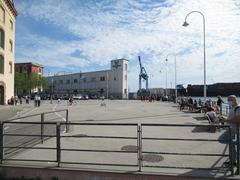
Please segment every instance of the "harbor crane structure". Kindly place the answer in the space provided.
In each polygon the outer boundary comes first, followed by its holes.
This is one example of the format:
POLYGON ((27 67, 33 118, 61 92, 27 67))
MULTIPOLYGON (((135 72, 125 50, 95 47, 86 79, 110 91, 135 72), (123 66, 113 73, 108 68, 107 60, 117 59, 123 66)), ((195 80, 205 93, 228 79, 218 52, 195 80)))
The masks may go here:
POLYGON ((140 69, 139 78, 139 86, 138 95, 141 96, 145 96, 151 94, 149 93, 148 84, 148 79, 149 77, 146 71, 146 70, 142 65, 141 61, 141 57, 139 56, 138 55, 140 69), (142 80, 146 82, 146 89, 142 89, 142 80))

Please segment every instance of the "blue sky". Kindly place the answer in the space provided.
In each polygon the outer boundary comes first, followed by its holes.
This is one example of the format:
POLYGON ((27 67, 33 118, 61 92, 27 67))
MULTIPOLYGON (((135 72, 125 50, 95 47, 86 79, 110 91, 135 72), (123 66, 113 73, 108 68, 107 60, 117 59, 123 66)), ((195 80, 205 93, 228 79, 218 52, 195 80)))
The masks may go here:
POLYGON ((186 15, 193 10, 201 11, 205 15, 206 21, 206 56, 207 84, 219 82, 240 82, 240 61, 239 57, 240 53, 240 0, 139 0, 46 0, 37 1, 29 0, 15 0, 15 6, 19 14, 17 18, 16 29, 16 35, 15 62, 37 62, 43 64, 45 68, 44 75, 51 75, 61 71, 70 72, 85 72, 106 69, 110 68, 110 60, 120 58, 125 58, 129 60, 129 87, 130 91, 135 91, 138 87, 138 76, 139 72, 138 59, 138 55, 141 55, 142 63, 150 77, 150 87, 165 87, 166 70, 168 74, 168 87, 174 86, 174 56, 168 56, 168 64, 166 65, 165 59, 168 54, 176 54, 177 64, 177 84, 203 84, 203 21, 200 14, 194 13, 189 16, 187 20, 190 25, 187 28, 182 26, 186 15))

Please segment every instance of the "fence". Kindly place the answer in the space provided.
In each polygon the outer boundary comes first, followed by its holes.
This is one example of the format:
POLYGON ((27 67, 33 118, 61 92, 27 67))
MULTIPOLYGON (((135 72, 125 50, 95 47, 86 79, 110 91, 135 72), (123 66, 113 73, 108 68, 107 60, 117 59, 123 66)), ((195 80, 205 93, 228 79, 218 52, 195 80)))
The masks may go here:
MULTIPOLYGON (((62 164, 98 165, 103 166, 117 166, 136 167, 136 170, 141 171, 144 167, 153 168, 165 168, 188 169, 208 170, 225 169, 230 170, 232 175, 234 174, 232 155, 233 145, 231 139, 232 135, 232 131, 230 127, 226 125, 220 127, 227 129, 228 137, 228 145, 229 151, 224 153, 207 153, 209 152, 202 153, 182 152, 159 151, 158 146, 156 151, 150 151, 146 149, 149 148, 147 141, 153 141, 153 145, 160 144, 159 141, 176 142, 180 141, 183 142, 200 142, 217 143, 217 139, 198 138, 164 137, 148 136, 148 132, 153 130, 151 128, 193 128, 200 127, 207 128, 215 126, 213 125, 193 125, 171 124, 138 124, 126 123, 122 124, 110 123, 68 123, 67 126, 65 122, 17 122, 9 121, 0 123, 0 155, 1 163, 9 161, 21 161, 44 162, 49 162, 56 163, 58 167, 62 164), (212 157, 229 158, 231 163, 229 167, 210 167, 206 168, 202 167, 162 165, 160 164, 155 165, 146 163, 145 159, 146 155, 161 155, 180 156, 185 156, 212 157), (4 126, 8 124, 22 125, 33 124, 38 124, 51 125, 55 127, 55 134, 31 134, 31 135, 24 133, 19 134, 15 133, 4 133, 4 126), (36 138, 40 136, 43 138, 55 138, 55 147, 36 146, 35 147, 23 146, 5 145, 4 137, 5 138, 9 136, 21 137, 26 136, 31 136, 36 138), (39 150, 43 150, 54 151, 55 158, 51 159, 17 158, 9 158, 5 156, 5 149, 10 149, 13 148, 39 150), (116 157, 121 157, 122 153, 128 155, 127 163, 119 163, 119 158, 116 163, 111 163, 101 160, 102 162, 94 162, 85 160, 79 162, 75 153, 72 160, 67 160, 69 155, 71 152, 76 153, 96 153, 101 154, 100 159, 104 154, 109 156, 109 153, 119 155, 116 157), (111 140, 111 148, 107 149, 97 148, 94 144, 93 148, 84 148, 84 143, 89 144, 93 141, 100 143, 98 139, 111 140), (69 126, 77 126, 78 128, 82 128, 80 132, 91 132, 93 133, 88 135, 84 134, 78 134, 70 135, 61 133, 61 128, 63 125, 67 130, 69 126), (130 141, 136 145, 136 149, 113 149, 114 143, 118 143, 118 141, 130 141), (75 143, 70 146, 65 146, 66 142, 72 141, 75 139, 81 139, 81 143, 75 143), (125 130, 129 128, 130 136, 126 136, 125 130), (114 128, 117 130, 112 130, 112 134, 107 134, 114 128), (103 127, 106 129, 101 130, 95 128, 100 128, 103 127), (98 135, 99 130, 103 135, 98 135), (86 142, 82 141, 87 138, 86 142), (110 130, 106 130, 107 126, 110 130), (68 141, 63 139, 68 138, 68 141), (79 144, 80 147, 75 147, 79 144), (123 135, 118 135, 122 133, 123 135)), ((107 148, 107 143, 103 145, 107 148)), ((110 162, 114 162, 112 159, 110 162)))
POLYGON ((225 116, 228 116, 230 109, 229 111, 229 107, 228 103, 222 103, 221 107, 220 108, 221 114, 225 116))
MULTIPOLYGON (((66 133, 69 129, 68 128, 68 111, 67 109, 63 109, 61 110, 51 111, 22 117, 11 119, 4 121, 4 124, 8 124, 9 125, 4 127, 5 133, 6 131, 8 135, 6 139, 5 138, 6 145, 13 144, 17 147, 26 146, 30 146, 32 147, 40 142, 41 143, 43 143, 44 139, 48 139, 42 135, 47 132, 51 132, 53 126, 50 126, 50 124, 46 125, 45 122, 53 122, 54 125, 56 121, 59 121, 59 116, 56 118, 57 115, 60 116, 60 115, 55 113, 59 113, 63 112, 64 114, 64 119, 61 115, 61 120, 64 125, 65 123, 65 129, 66 133), (26 134, 26 136, 21 136, 22 132, 26 134), (21 123, 22 120, 26 121, 25 123, 21 123), (19 134, 19 136, 15 136, 14 134, 19 134), (34 132, 35 134, 37 136, 34 136, 34 132), (36 122, 37 123, 32 123, 32 122, 36 122)), ((21 148, 7 148, 6 150, 5 148, 5 153, 9 156, 13 155, 21 150, 21 148)))

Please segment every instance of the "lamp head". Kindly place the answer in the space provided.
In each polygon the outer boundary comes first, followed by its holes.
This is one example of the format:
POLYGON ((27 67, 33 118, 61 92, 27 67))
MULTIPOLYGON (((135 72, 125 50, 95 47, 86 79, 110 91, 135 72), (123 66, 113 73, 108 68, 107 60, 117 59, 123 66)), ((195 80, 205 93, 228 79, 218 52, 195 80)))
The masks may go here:
POLYGON ((167 57, 165 60, 168 61, 167 57))
POLYGON ((187 27, 189 24, 185 21, 183 24, 184 27, 187 27))

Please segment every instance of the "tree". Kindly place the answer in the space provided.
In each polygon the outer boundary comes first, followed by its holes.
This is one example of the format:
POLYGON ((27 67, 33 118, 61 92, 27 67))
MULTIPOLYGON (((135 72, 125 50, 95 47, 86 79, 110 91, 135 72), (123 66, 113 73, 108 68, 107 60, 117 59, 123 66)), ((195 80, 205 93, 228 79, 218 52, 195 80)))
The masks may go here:
POLYGON ((29 92, 29 94, 31 94, 31 90, 40 87, 46 88, 48 87, 48 83, 45 77, 40 76, 36 73, 32 73, 31 75, 19 73, 16 72, 15 75, 15 80, 14 78, 15 86, 15 93, 18 94, 23 94, 27 92, 29 92))

